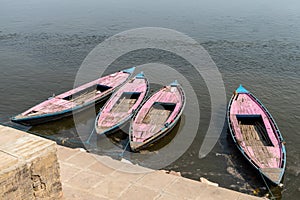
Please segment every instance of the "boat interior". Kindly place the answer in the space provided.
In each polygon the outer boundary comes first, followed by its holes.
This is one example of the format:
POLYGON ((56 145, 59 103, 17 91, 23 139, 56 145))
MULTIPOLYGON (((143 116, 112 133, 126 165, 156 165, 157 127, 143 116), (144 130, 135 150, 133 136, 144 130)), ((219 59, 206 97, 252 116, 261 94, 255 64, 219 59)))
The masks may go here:
POLYGON ((275 182, 280 179, 281 173, 282 171, 280 161, 280 156, 274 153, 274 145, 271 141, 264 124, 261 115, 236 115, 237 118, 243 139, 242 139, 245 143, 245 149, 248 153, 252 160, 259 166, 261 171, 269 178, 275 182))
POLYGON ((91 98, 97 94, 102 93, 113 87, 110 87, 105 85, 97 84, 80 91, 71 95, 65 97, 62 99, 66 100, 79 104, 84 102, 86 99, 90 99, 91 98))
POLYGON ((169 117, 171 113, 172 113, 176 106, 176 104, 174 103, 169 103, 155 102, 149 110, 142 121, 142 123, 149 124, 154 124, 158 125, 159 124, 163 125, 169 117))
POLYGON ((247 146, 274 146, 271 141, 268 134, 261 115, 237 115, 236 118, 237 116, 238 123, 244 140, 247 146))
POLYGON ((122 112, 128 112, 132 107, 140 96, 142 94, 139 92, 124 92, 120 97, 114 106, 112 107, 111 112, 117 112, 115 113, 122 112))

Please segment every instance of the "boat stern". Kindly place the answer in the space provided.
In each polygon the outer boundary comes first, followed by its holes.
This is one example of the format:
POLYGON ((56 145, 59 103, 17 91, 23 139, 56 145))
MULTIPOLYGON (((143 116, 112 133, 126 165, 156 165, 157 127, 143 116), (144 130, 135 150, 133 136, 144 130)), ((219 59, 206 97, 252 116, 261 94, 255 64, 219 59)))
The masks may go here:
POLYGON ((133 152, 138 152, 141 148, 143 146, 143 142, 138 142, 130 141, 130 147, 133 152))
POLYGON ((277 185, 279 185, 282 179, 284 173, 284 169, 282 168, 262 168, 259 170, 261 174, 262 174, 269 180, 274 184, 277 185))

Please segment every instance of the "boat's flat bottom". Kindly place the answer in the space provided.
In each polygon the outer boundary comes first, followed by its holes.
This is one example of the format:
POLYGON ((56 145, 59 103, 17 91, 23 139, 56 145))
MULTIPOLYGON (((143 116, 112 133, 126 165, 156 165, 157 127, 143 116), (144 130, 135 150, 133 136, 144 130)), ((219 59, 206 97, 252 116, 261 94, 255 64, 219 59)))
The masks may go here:
POLYGON ((270 162, 273 162, 272 159, 276 159, 272 153, 270 148, 267 148, 273 146, 268 143, 267 139, 264 138, 265 134, 261 128, 260 129, 259 125, 239 124, 239 126, 241 130, 243 138, 243 140, 245 143, 246 148, 250 148, 253 153, 253 157, 260 163, 268 167, 270 162))
POLYGON ((106 124, 97 127, 97 132, 99 133, 103 132, 107 130, 116 124, 117 124, 123 120, 124 118, 124 116, 128 115, 128 112, 133 106, 137 100, 135 99, 131 99, 123 98, 119 100, 119 102, 114 105, 110 113, 112 114, 110 115, 109 115, 103 120, 101 124, 106 124))
POLYGON ((154 107, 151 107, 151 108, 147 114, 144 118, 142 122, 143 123, 147 124, 151 124, 151 129, 147 131, 154 133, 158 132, 164 125, 164 124, 168 118, 171 112, 170 110, 158 109, 154 107))
POLYGON ((86 92, 75 97, 69 100, 71 102, 76 103, 74 104, 79 105, 85 103, 86 100, 89 99, 93 98, 94 97, 99 93, 96 93, 100 91, 98 91, 95 89, 95 90, 87 92, 86 92))
POLYGON ((239 126, 242 132, 243 138, 247 146, 265 146, 267 145, 263 138, 262 137, 262 132, 261 134, 257 127, 258 126, 252 125, 239 124, 239 126))
POLYGON ((265 127, 261 122, 257 121, 239 121, 239 126, 245 147, 249 150, 247 151, 252 153, 252 159, 259 163, 261 163, 262 167, 260 169, 263 174, 267 177, 274 182, 276 182, 281 179, 282 170, 281 168, 271 167, 274 162, 279 162, 279 158, 275 157, 272 152, 274 147, 267 134, 265 127))
POLYGON ((136 99, 130 99, 130 98, 128 99, 124 97, 125 98, 120 99, 119 102, 114 105, 111 111, 111 113, 122 113, 126 112, 125 113, 129 111, 135 103, 138 100, 136 99))

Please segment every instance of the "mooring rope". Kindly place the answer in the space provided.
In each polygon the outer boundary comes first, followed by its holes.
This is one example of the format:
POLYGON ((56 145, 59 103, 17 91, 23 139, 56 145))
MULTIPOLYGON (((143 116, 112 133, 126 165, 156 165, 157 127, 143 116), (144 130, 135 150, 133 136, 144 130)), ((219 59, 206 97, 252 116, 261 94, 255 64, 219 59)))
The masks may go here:
POLYGON ((120 155, 123 159, 123 157, 125 152, 130 142, 129 139, 124 149, 120 155))
POLYGON ((90 141, 95 130, 95 127, 94 127, 88 138, 85 143, 90 144, 90 141))
POLYGON ((272 192, 265 179, 263 175, 262 174, 261 172, 260 174, 268 190, 271 195, 270 199, 272 200, 276 200, 276 198, 272 192))
POLYGON ((48 139, 55 141, 58 143, 60 143, 64 145, 65 143, 69 143, 70 145, 74 144, 74 145, 76 144, 82 146, 83 146, 83 142, 80 140, 71 139, 65 138, 60 138, 54 135, 46 135, 35 132, 29 131, 25 131, 28 133, 42 137, 48 139))

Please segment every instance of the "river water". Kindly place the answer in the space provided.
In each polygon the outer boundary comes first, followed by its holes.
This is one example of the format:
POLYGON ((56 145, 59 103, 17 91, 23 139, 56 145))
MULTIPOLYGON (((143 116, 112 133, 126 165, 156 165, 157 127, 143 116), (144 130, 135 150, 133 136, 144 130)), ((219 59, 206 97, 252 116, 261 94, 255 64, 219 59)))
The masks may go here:
MULTIPOLYGON (((58 94, 72 88, 78 70, 83 60, 94 47, 108 37, 129 29, 141 27, 163 27, 177 30, 195 39, 206 49, 216 64, 222 76, 228 100, 236 87, 241 83, 262 101, 274 117, 286 142, 287 154, 287 166, 284 178, 284 188, 271 188, 277 199, 298 199, 300 192, 299 182, 300 162, 299 146, 300 97, 300 3, 292 0, 284 1, 248 1, 230 0, 222 2, 216 0, 202 1, 191 0, 179 2, 164 0, 159 2, 149 1, 125 0, 121 2, 104 0, 100 1, 90 0, 80 2, 68 0, 58 1, 44 0, 14 1, 0 0, 0 78, 1 92, 0 117, 2 123, 18 127, 9 122, 9 118, 46 99, 54 93, 58 94)), ((191 144, 181 156, 163 169, 180 171, 183 176, 197 180, 202 176, 221 185, 220 186, 255 195, 265 195, 267 190, 257 172, 251 168, 238 152, 227 132, 227 128, 225 124, 221 136, 212 151, 204 159, 199 159, 198 153, 209 123, 210 113, 209 93, 203 79, 194 80, 194 74, 187 70, 190 64, 186 60, 178 58, 170 53, 157 50, 146 49, 124 55, 112 64, 107 73, 129 66, 150 63, 161 63, 171 66, 186 76, 192 83, 200 104, 200 129, 193 135, 191 144)), ((143 158, 153 154, 159 155, 164 147, 189 131, 188 127, 184 126, 194 115, 193 110, 187 110, 172 134, 171 134, 155 147, 140 154, 132 154, 125 149, 127 136, 121 133, 111 136, 108 140, 98 141, 97 148, 92 149, 95 153, 104 154, 117 158, 121 155, 133 162, 143 165, 143 158)), ((80 114, 80 130, 76 129, 72 117, 60 121, 29 128, 29 132, 45 136, 69 146, 81 146, 79 135, 85 135, 87 139, 92 129, 94 121, 94 109, 80 114)), ((152 83, 151 87, 153 91, 161 86, 152 83)), ((174 152, 169 152, 165 156, 171 157, 174 152)), ((96 111, 102 106, 98 104, 96 111)))

